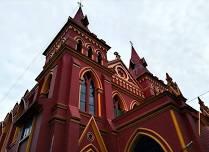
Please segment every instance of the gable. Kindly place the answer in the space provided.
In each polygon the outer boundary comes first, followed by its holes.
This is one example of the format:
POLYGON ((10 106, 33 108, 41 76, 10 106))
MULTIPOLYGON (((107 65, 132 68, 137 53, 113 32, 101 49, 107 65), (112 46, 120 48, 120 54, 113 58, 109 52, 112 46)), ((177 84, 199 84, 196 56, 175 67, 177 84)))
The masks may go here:
POLYGON ((116 60, 114 61, 109 63, 108 68, 110 68, 114 70, 115 72, 112 77, 112 81, 118 85, 122 87, 130 92, 131 92, 142 97, 144 96, 142 90, 142 89, 137 82, 130 73, 129 71, 121 60, 116 60))
MULTIPOLYGON (((90 146, 90 145, 94 147, 94 149, 99 149, 103 152, 107 152, 107 148, 106 148, 105 144, 98 127, 95 120, 93 116, 92 116, 89 121, 84 130, 79 139, 79 144, 80 146, 85 145, 82 147, 80 147, 82 152, 83 151, 87 149, 86 148, 90 146), (97 147, 93 145, 97 145, 99 147, 97 147)), ((91 151, 91 147, 89 150, 91 151)))

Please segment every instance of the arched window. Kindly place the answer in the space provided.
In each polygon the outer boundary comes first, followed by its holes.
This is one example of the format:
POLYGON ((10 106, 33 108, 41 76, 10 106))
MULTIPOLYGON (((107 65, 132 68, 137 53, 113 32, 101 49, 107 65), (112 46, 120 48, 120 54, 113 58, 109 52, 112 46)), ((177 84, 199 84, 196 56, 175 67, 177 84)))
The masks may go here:
POLYGON ((100 52, 98 52, 97 58, 97 62, 100 64, 102 64, 102 56, 100 52))
POLYGON ((151 137, 144 135, 140 135, 134 142, 133 146, 132 147, 131 151, 136 152, 140 151, 145 152, 164 152, 163 148, 153 139, 151 137))
POLYGON ((85 104, 86 106, 86 83, 85 78, 83 81, 82 79, 81 85, 80 98, 80 110, 85 112, 86 111, 85 106, 86 108, 85 104))
POLYGON ((88 50, 88 56, 91 60, 92 58, 93 52, 91 47, 89 47, 88 50))
POLYGON ((89 113, 94 114, 95 114, 95 102, 94 104, 95 100, 95 90, 93 81, 91 80, 90 84, 89 97, 89 113))
POLYGON ((90 72, 86 72, 83 77, 83 79, 81 83, 80 98, 80 110, 84 112, 90 113, 90 114, 94 115, 96 114, 95 105, 95 89, 94 82, 93 80, 90 72))
POLYGON ((82 41, 80 40, 78 40, 76 46, 76 50, 79 52, 83 51, 82 50, 82 41))
POLYGON ((122 102, 118 96, 116 94, 113 98, 114 110, 115 117, 117 117, 123 114, 124 112, 124 110, 122 106, 122 102))

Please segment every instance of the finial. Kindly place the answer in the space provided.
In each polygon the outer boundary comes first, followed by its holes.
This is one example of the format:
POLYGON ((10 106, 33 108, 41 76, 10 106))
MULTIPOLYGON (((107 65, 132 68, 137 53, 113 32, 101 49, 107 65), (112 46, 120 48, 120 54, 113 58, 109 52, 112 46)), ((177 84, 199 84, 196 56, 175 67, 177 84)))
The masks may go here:
POLYGON ((81 0, 78 2, 77 2, 80 8, 83 7, 81 0))
POLYGON ((133 47, 133 42, 131 41, 129 41, 132 47, 133 47))
POLYGON ((201 97, 198 97, 198 101, 200 105, 203 105, 205 103, 199 98, 201 97))
POLYGON ((118 52, 114 52, 114 54, 116 57, 116 59, 120 59, 120 56, 118 52))
POLYGON ((168 73, 166 73, 166 78, 167 82, 172 82, 172 79, 168 73))

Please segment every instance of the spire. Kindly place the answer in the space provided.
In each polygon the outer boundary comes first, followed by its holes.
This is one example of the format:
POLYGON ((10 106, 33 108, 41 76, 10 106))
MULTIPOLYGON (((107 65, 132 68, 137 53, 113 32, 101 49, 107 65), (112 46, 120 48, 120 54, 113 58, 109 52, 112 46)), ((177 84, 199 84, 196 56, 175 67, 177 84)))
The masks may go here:
POLYGON ((88 30, 88 26, 89 24, 87 16, 83 14, 82 8, 82 4, 80 2, 79 4, 79 8, 75 15, 73 19, 76 23, 85 29, 88 30))
POLYGON ((168 83, 171 83, 172 81, 172 79, 168 73, 166 73, 166 79, 168 83))
POLYGON ((84 16, 81 6, 79 6, 79 8, 75 15, 73 19, 75 19, 73 20, 78 22, 81 21, 84 17, 84 16))
POLYGON ((149 73, 149 72, 146 67, 147 65, 147 64, 144 58, 140 58, 135 49, 133 46, 133 44, 130 40, 131 46, 131 57, 130 61, 129 70, 135 78, 136 78, 147 72, 149 73))
POLYGON ((131 62, 135 63, 139 63, 141 59, 137 53, 136 54, 135 47, 134 49, 132 42, 131 45, 132 43, 131 48, 131 62))

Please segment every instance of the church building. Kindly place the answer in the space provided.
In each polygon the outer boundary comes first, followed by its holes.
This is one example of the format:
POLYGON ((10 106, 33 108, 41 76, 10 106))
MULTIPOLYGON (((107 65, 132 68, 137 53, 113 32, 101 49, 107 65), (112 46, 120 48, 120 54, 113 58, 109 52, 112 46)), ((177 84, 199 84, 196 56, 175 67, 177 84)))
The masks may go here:
POLYGON ((36 79, 36 84, 31 90, 27 90, 21 99, 0 123, 0 151, 3 152, 209 152, 209 109, 200 98, 199 101, 201 113, 197 111, 188 105, 176 82, 166 73, 166 83, 160 80, 149 71, 145 59, 139 55, 137 49, 131 46, 130 51, 131 56, 130 63, 128 67, 123 63, 118 52, 115 52, 115 59, 110 61, 107 58, 107 54, 110 47, 105 41, 99 38, 88 28, 89 22, 87 17, 83 12, 81 6, 73 18, 70 17, 66 23, 43 53, 45 57, 45 63, 41 72, 36 79))

